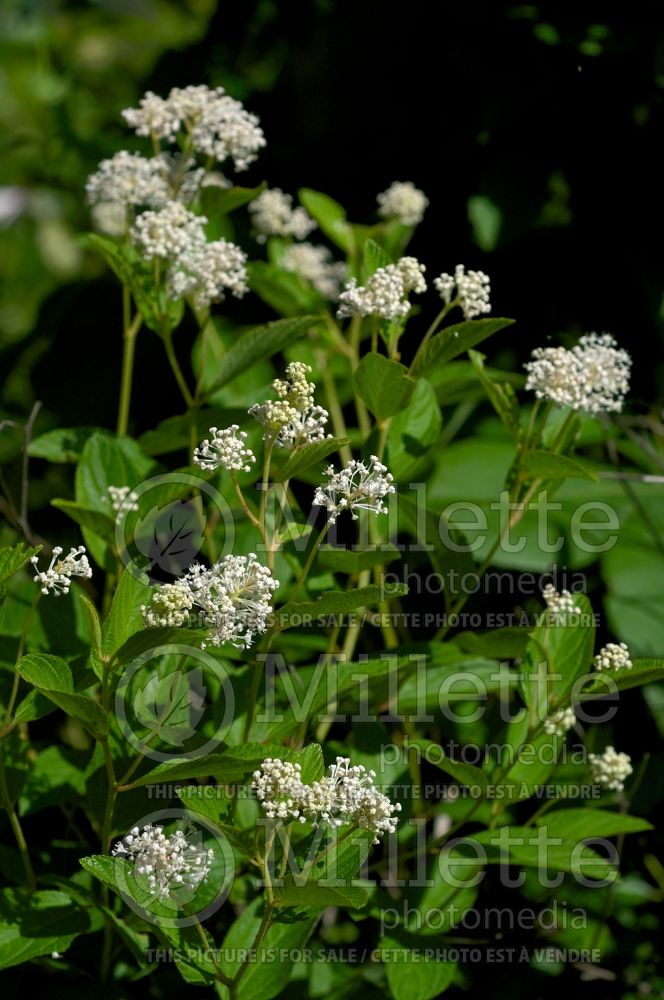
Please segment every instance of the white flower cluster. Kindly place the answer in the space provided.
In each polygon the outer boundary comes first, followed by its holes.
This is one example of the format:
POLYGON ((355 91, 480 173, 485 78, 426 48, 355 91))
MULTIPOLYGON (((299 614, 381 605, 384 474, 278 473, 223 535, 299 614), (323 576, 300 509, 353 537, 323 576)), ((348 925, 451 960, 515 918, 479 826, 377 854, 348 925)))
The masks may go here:
POLYGON ((293 244, 285 248, 281 261, 281 266, 286 270, 296 274, 301 278, 309 282, 319 293, 324 299, 333 300, 338 298, 341 286, 346 279, 346 267, 344 263, 333 260, 330 250, 326 247, 305 242, 300 244, 293 244))
POLYGON ((570 707, 561 709, 554 713, 544 721, 543 726, 545 732, 550 735, 563 736, 573 727, 576 721, 574 710, 570 707))
POLYGON ((262 404, 254 404, 247 412, 253 416, 266 428, 265 437, 273 437, 277 446, 291 447, 319 440, 326 436, 324 430, 329 414, 321 407, 314 405, 315 385, 306 378, 312 371, 310 366, 301 362, 290 362, 286 369, 286 379, 274 379, 273 388, 279 398, 275 400, 269 400, 262 404))
POLYGON ((278 188, 264 190, 255 200, 250 203, 249 208, 255 226, 258 231, 258 242, 264 242, 268 236, 292 237, 298 240, 303 240, 316 228, 316 224, 303 207, 299 206, 294 208, 292 196, 285 193, 278 188))
POLYGON ((464 265, 457 265, 454 276, 444 273, 434 280, 434 284, 444 302, 448 305, 457 304, 461 307, 465 319, 469 320, 491 311, 490 298, 490 279, 484 272, 471 270, 466 272, 464 265))
POLYGON ((123 150, 116 153, 112 158, 101 161, 96 172, 90 175, 86 183, 87 201, 92 205, 103 203, 113 203, 123 206, 146 206, 150 208, 159 208, 164 206, 171 197, 167 162, 161 157, 146 158, 139 154, 123 150))
POLYGON ((131 237, 142 256, 148 261, 159 259, 169 264, 167 281, 170 293, 177 298, 192 294, 197 307, 201 309, 224 299, 226 290, 241 298, 248 290, 246 263, 246 254, 236 245, 223 239, 207 242, 204 230, 207 219, 190 211, 178 202, 170 202, 160 211, 146 211, 138 217, 131 230, 131 237))
MULTIPOLYGON (((49 567, 45 571, 37 572, 34 577, 34 581, 41 584, 42 593, 46 595, 52 593, 56 596, 68 593, 71 585, 71 577, 91 578, 92 572, 86 553, 85 547, 71 548, 69 554, 63 559, 59 559, 63 551, 63 547, 57 546, 53 548, 53 553, 49 567)), ((34 567, 38 568, 38 556, 33 556, 30 561, 34 567)))
POLYGON ((558 593, 550 582, 543 588, 542 595, 547 607, 547 611, 555 617, 563 619, 568 615, 577 615, 581 614, 581 610, 575 602, 573 595, 566 589, 558 593))
POLYGON ((275 444, 280 447, 294 448, 332 437, 331 433, 325 433, 329 417, 328 411, 319 405, 315 405, 304 411, 299 413, 291 420, 280 428, 275 444))
POLYGON ((167 836, 161 826, 148 824, 141 830, 137 826, 112 848, 112 855, 133 862, 135 874, 146 876, 150 890, 162 899, 166 898, 175 890, 181 887, 195 889, 203 882, 210 872, 215 852, 197 847, 189 843, 181 830, 167 836))
POLYGON ((387 190, 377 195, 378 209, 379 215, 385 218, 396 218, 403 226, 414 226, 420 223, 429 202, 423 192, 415 187, 412 182, 402 182, 394 181, 387 190))
POLYGON ((300 765, 278 759, 268 758, 261 763, 261 768, 254 772, 252 786, 268 818, 284 820, 295 819, 302 823, 310 821, 316 826, 324 822, 336 827, 351 823, 374 834, 374 844, 379 843, 382 835, 395 832, 401 807, 399 803, 393 804, 387 796, 374 787, 375 772, 366 770, 362 765, 351 765, 349 758, 337 757, 335 764, 329 766, 329 774, 310 785, 302 781, 300 765))
POLYGON ((384 500, 386 496, 396 492, 392 481, 393 477, 375 455, 371 455, 368 465, 361 461, 353 460, 338 473, 331 465, 324 471, 329 480, 326 485, 317 488, 314 498, 314 505, 327 507, 329 517, 329 521, 332 525, 341 513, 350 509, 353 519, 357 519, 356 510, 361 509, 367 510, 376 515, 388 512, 384 500))
POLYGON ((532 360, 524 365, 528 373, 526 388, 534 391, 537 398, 549 400, 560 406, 568 406, 573 410, 596 414, 621 411, 629 385, 631 365, 631 356, 624 350, 618 348, 615 339, 609 334, 590 333, 580 338, 579 343, 570 350, 560 346, 554 347, 538 348, 532 352, 532 360))
POLYGON ((613 643, 609 643, 605 645, 595 657, 594 662, 596 671, 607 670, 617 672, 622 668, 631 669, 633 665, 629 653, 628 647, 624 642, 619 644, 613 643))
POLYGON ((180 580, 172 584, 163 584, 153 593, 150 606, 140 606, 145 625, 150 628, 163 627, 182 627, 189 618, 189 613, 194 606, 194 599, 186 583, 180 580))
POLYGON ((241 103, 227 95, 221 86, 214 89, 201 85, 172 89, 166 99, 147 91, 136 109, 127 109, 122 112, 125 122, 140 135, 174 144, 181 129, 185 135, 184 142, 195 152, 220 163, 231 157, 237 171, 244 170, 255 160, 260 149, 265 146, 265 139, 256 116, 246 111, 241 103))
POLYGON ((633 772, 630 755, 616 751, 613 746, 608 746, 602 754, 589 754, 589 759, 592 781, 610 790, 619 791, 623 790, 625 779, 633 772))
POLYGON ((246 447, 244 443, 247 437, 246 432, 240 430, 238 424, 233 424, 228 428, 222 430, 212 426, 209 430, 212 439, 204 439, 200 445, 194 450, 193 459, 194 463, 206 471, 215 471, 220 468, 228 470, 249 472, 256 460, 252 450, 246 447))
POLYGON ((406 317, 411 307, 407 297, 410 292, 420 294, 426 291, 426 283, 424 277, 425 266, 412 257, 403 257, 395 264, 390 264, 375 271, 368 279, 366 285, 358 287, 356 279, 352 279, 346 285, 339 298, 338 318, 345 318, 355 316, 375 316, 388 320, 406 317))
POLYGON ((217 646, 227 642, 239 648, 250 648, 256 636, 266 631, 269 617, 273 610, 270 602, 273 593, 279 585, 268 568, 260 563, 253 552, 246 556, 227 555, 210 568, 194 563, 176 583, 160 586, 152 596, 151 605, 141 607, 146 627, 180 626, 187 620, 189 610, 197 608, 208 632, 208 641, 217 646))
POLYGON ((139 510, 138 499, 138 495, 127 486, 118 487, 110 485, 107 490, 108 496, 100 498, 104 501, 110 502, 111 508, 114 512, 121 512, 126 513, 139 510))

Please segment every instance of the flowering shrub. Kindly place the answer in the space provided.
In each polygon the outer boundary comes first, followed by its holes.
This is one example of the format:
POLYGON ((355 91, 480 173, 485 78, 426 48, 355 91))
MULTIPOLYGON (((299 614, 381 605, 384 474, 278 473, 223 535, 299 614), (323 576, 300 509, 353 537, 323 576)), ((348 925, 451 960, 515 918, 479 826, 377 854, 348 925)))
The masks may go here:
MULTIPOLYGON (((121 284, 123 361, 116 432, 83 426, 25 435, 24 471, 31 458, 74 463, 69 495, 51 500, 74 544, 68 551, 30 526, 27 470, 19 501, 7 491, 13 536, 0 551, 0 581, 6 605, 0 799, 14 843, 4 849, 14 885, 3 890, 4 966, 37 959, 52 969, 86 966, 125 988, 153 973, 154 996, 162 996, 157 948, 169 956, 187 984, 213 986, 221 997, 352 995, 359 979, 398 999, 435 997, 472 974, 447 946, 464 937, 467 914, 480 912, 493 867, 526 905, 561 899, 575 881, 597 898, 584 941, 598 943, 609 925, 620 854, 612 840, 651 829, 629 809, 640 766, 609 743, 619 693, 664 677, 662 661, 643 657, 619 636, 595 651, 601 603, 559 572, 544 521, 569 483, 602 485, 601 442, 620 448, 619 415, 629 398, 630 356, 609 334, 586 334, 574 346, 535 347, 522 375, 489 368, 476 348, 513 322, 492 315, 490 277, 446 258, 424 264, 404 252, 430 201, 412 182, 395 182, 378 196, 374 223, 356 224, 325 194, 240 186, 226 176, 250 168, 266 142, 257 118, 221 89, 192 86, 146 96, 123 116, 143 145, 103 161, 86 186, 94 227, 87 246, 104 257, 121 284), (501 465, 498 503, 475 504, 449 490, 451 446, 481 395, 501 465), (151 386, 133 359, 138 335, 165 354, 181 401, 176 414, 152 429, 132 424, 132 395, 151 386), (491 566, 540 570, 539 591, 515 597, 520 613, 491 628, 463 616, 491 566), (248 297, 279 315, 262 325, 234 329, 222 312, 227 296, 248 297), (343 941, 364 940, 363 956, 329 971, 305 949, 334 942, 335 923, 343 941), (52 847, 34 851, 26 832, 32 812, 59 809, 52 847), (520 525, 538 540, 525 557, 513 538, 520 525), (423 942, 433 946, 424 967, 416 959, 423 942), (432 317, 425 296, 430 284, 438 297, 432 317), (510 869, 526 873, 515 889, 510 869)), ((594 559, 571 517, 566 560, 580 568, 594 559)), ((462 475, 462 492, 493 475, 483 461, 462 475)), ((556 924, 549 937, 564 947, 567 928, 556 924)))

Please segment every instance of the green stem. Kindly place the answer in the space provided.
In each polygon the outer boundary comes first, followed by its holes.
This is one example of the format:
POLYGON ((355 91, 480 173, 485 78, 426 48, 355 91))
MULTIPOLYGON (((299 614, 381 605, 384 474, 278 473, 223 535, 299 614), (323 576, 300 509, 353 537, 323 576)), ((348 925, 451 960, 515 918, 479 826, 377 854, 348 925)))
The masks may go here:
POLYGON ((456 299, 447 304, 442 308, 433 321, 426 332, 417 350, 408 370, 408 374, 411 374, 415 365, 428 342, 438 328, 445 316, 458 304, 456 299))
POLYGON ((123 351, 122 370, 117 422, 117 435, 126 435, 128 427, 133 376, 135 343, 137 335, 142 323, 142 315, 137 312, 134 320, 130 321, 129 314, 130 302, 128 289, 123 288, 124 315, 123 338, 123 351))
POLYGON ((14 808, 7 785, 3 747, 0 744, 0 803, 7 813, 21 859, 25 874, 28 887, 32 892, 36 890, 36 880, 23 830, 18 816, 14 808))
POLYGON ((169 327, 164 327, 161 334, 168 360, 173 373, 186 405, 189 410, 194 406, 194 399, 188 387, 187 383, 180 366, 174 349, 172 337, 172 332, 169 327))

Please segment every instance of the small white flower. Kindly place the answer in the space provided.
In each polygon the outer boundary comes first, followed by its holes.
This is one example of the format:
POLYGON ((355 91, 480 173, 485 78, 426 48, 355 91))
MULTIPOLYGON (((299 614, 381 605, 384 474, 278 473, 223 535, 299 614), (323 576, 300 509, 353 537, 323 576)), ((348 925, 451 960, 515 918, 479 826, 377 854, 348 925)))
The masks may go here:
POLYGON ((211 89, 203 85, 172 89, 166 100, 148 91, 135 109, 126 109, 123 113, 126 122, 138 135, 149 136, 173 143, 182 128, 195 152, 220 163, 230 157, 237 171, 244 170, 255 160, 260 149, 265 146, 265 140, 256 116, 246 111, 241 103, 227 95, 222 87, 211 89))
POLYGON ((171 269, 169 276, 169 287, 174 297, 178 298, 191 294, 198 309, 204 309, 214 302, 223 301, 227 290, 236 298, 242 298, 248 290, 248 285, 246 265, 247 256, 238 246, 223 239, 211 242, 196 242, 179 255, 171 269))
POLYGON ((209 568, 194 563, 176 583, 161 586, 152 594, 151 605, 141 607, 146 627, 179 627, 187 623, 192 609, 198 609, 200 618, 208 633, 208 640, 217 646, 227 642, 239 648, 250 648, 256 635, 264 633, 273 608, 270 603, 272 595, 279 585, 266 567, 259 563, 255 554, 251 553, 247 556, 228 555, 209 568))
POLYGON ((378 208, 379 215, 385 218, 396 218, 402 225, 413 226, 419 224, 429 203, 423 192, 415 187, 411 181, 403 182, 394 181, 389 188, 377 196, 378 208))
POLYGON ((595 657, 594 662, 596 671, 607 670, 617 672, 621 669, 631 669, 633 665, 629 653, 628 647, 624 642, 619 644, 613 643, 609 643, 605 645, 595 657))
POLYGON ((549 400, 560 406, 568 406, 573 410, 596 414, 621 411, 629 385, 631 366, 631 356, 624 350, 618 348, 612 335, 591 333, 580 338, 579 343, 570 350, 560 347, 536 348, 532 353, 532 360, 524 365, 528 373, 526 388, 535 392, 536 398, 549 400))
POLYGON ((256 418, 266 429, 266 437, 277 435, 288 425, 300 422, 303 414, 310 413, 314 405, 315 385, 307 380, 307 376, 312 370, 310 366, 300 362, 290 362, 286 369, 286 379, 274 379, 273 388, 279 398, 275 400, 269 400, 262 404, 254 404, 247 412, 256 418))
POLYGON ((249 204, 249 209, 255 226, 258 231, 258 242, 264 242, 268 236, 292 237, 299 240, 303 240, 316 228, 316 224, 303 207, 299 206, 294 208, 292 197, 278 188, 266 190, 249 204))
POLYGON ((256 460, 253 452, 243 444, 247 437, 246 432, 240 430, 236 423, 227 428, 221 430, 215 427, 208 429, 212 439, 205 439, 195 450, 193 456, 193 462, 206 471, 215 471, 220 468, 230 470, 249 472, 256 460))
POLYGON ((305 817, 301 815, 301 809, 305 807, 309 789, 302 781, 300 764, 267 757, 262 763, 259 770, 254 771, 252 785, 267 817, 273 819, 300 819, 304 823, 305 817))
POLYGON ((333 260, 330 250, 326 247, 304 242, 300 244, 292 244, 286 247, 281 260, 281 265, 285 270, 294 273, 311 284, 324 299, 333 300, 338 298, 341 286, 346 276, 346 265, 342 262, 337 262, 333 260))
POLYGON ((546 604, 548 612, 554 617, 563 621, 567 615, 581 615, 581 608, 577 605, 573 596, 567 589, 558 593, 550 582, 544 588, 542 594, 546 604))
POLYGON ((189 843, 183 832, 177 831, 167 836, 161 826, 149 824, 143 827, 142 832, 137 826, 112 848, 112 855, 133 862, 134 874, 146 876, 150 890, 163 900, 168 897, 176 890, 184 886, 195 890, 209 875, 215 852, 189 843))
POLYGON ((108 496, 100 498, 105 502, 110 502, 111 508, 114 512, 121 512, 126 513, 139 510, 138 502, 139 498, 136 492, 132 491, 128 486, 119 487, 111 485, 107 489, 108 496))
POLYGON ((181 627, 188 621, 190 612, 194 605, 194 599, 186 583, 179 580, 172 584, 163 584, 152 594, 150 606, 143 605, 140 610, 143 615, 145 625, 149 628, 164 627, 181 627))
POLYGON ((335 827, 350 823, 374 833, 374 844, 378 844, 383 834, 395 832, 401 807, 399 803, 393 804, 387 796, 374 787, 375 772, 366 770, 362 765, 351 765, 350 758, 336 757, 336 763, 329 767, 329 774, 310 785, 303 784, 300 765, 269 757, 261 764, 261 768, 254 772, 252 786, 268 818, 285 820, 296 819, 302 823, 309 821, 315 826, 323 822, 335 827))
POLYGON ((617 753, 613 746, 608 746, 602 754, 589 754, 589 759, 591 774, 591 779, 594 783, 615 791, 622 791, 624 787, 624 781, 633 771, 630 756, 624 753, 617 753))
POLYGON ((444 302, 448 305, 454 301, 461 307, 465 319, 472 319, 491 311, 490 298, 490 279, 484 272, 471 270, 466 272, 464 265, 457 265, 454 276, 444 273, 434 280, 434 284, 444 302))
POLYGON ((207 222, 205 216, 195 215, 179 202, 172 201, 158 211, 146 211, 137 218, 131 230, 132 240, 143 257, 148 261, 157 258, 176 262, 186 253, 190 253, 205 242, 204 228, 207 222))
POLYGON ((376 456, 371 456, 368 465, 361 461, 353 460, 341 471, 337 473, 331 465, 325 470, 325 475, 329 477, 329 482, 325 485, 317 488, 314 498, 314 505, 327 507, 330 523, 334 523, 339 515, 349 509, 353 519, 357 519, 356 509, 365 509, 376 515, 388 512, 383 500, 386 496, 395 492, 392 476, 376 456))
POLYGON ((544 721, 543 726, 545 732, 550 735, 563 736, 573 727, 576 721, 574 710, 571 708, 565 708, 557 711, 544 721))
POLYGON ((299 413, 291 420, 280 428, 275 444, 280 447, 295 448, 331 437, 333 436, 325 431, 330 414, 323 407, 316 405, 305 411, 299 413))
POLYGON ((415 258, 407 257, 398 262, 378 269, 368 278, 365 286, 358 286, 356 279, 352 279, 346 285, 339 298, 338 318, 373 315, 387 320, 402 318, 407 315, 411 307, 407 297, 410 291, 420 293, 426 290, 426 284, 423 278, 424 267, 415 258))
POLYGON ((146 206, 153 209, 163 207, 171 197, 168 179, 168 169, 166 163, 159 157, 148 159, 139 154, 121 150, 111 158, 101 161, 96 172, 90 175, 86 183, 86 191, 88 202, 92 205, 103 203, 118 203, 124 206, 146 206))
MULTIPOLYGON (((34 581, 41 584, 42 593, 46 595, 52 592, 56 597, 69 592, 72 577, 92 578, 92 571, 86 553, 85 547, 71 548, 69 554, 63 559, 59 559, 63 551, 62 547, 57 546, 53 548, 52 559, 47 570, 35 573, 34 581)), ((38 565, 38 556, 32 556, 31 562, 36 568, 38 565)))

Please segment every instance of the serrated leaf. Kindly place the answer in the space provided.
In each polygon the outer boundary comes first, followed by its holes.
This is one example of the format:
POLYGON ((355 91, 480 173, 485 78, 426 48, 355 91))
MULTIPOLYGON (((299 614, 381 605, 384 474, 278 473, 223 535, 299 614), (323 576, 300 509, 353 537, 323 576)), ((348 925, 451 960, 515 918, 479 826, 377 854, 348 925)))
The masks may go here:
POLYGON ((478 344, 502 329, 513 324, 515 320, 497 317, 488 319, 467 320, 443 329, 432 338, 421 353, 413 366, 412 375, 425 375, 441 367, 459 355, 478 344))
POLYGON ((77 936, 90 930, 90 919, 88 913, 80 907, 64 892, 49 890, 34 891, 15 888, 0 889, 0 968, 5 969, 57 951, 65 952, 77 936))
POLYGON ((225 188, 214 185, 206 185, 201 188, 200 195, 202 214, 209 218, 215 215, 221 215, 229 213, 249 203, 258 197, 268 185, 264 182, 257 186, 252 188, 238 186, 225 188))
POLYGON ((363 255, 363 280, 365 281, 379 269, 387 266, 391 263, 391 259, 387 252, 372 238, 368 238, 364 244, 363 255))
POLYGON ((80 457, 87 439, 94 433, 104 433, 103 428, 82 426, 78 427, 52 430, 33 439, 28 446, 28 454, 32 457, 43 459, 55 463, 76 463, 80 457))
POLYGON ((320 565, 335 572, 352 574, 357 575, 362 571, 394 561, 402 555, 398 547, 389 543, 383 543, 380 547, 368 550, 360 551, 329 546, 322 546, 319 550, 317 558, 320 565))
POLYGON ((108 716, 100 704, 88 697, 74 692, 73 678, 69 665, 58 657, 47 654, 37 654, 31 653, 21 658, 17 665, 17 670, 23 678, 33 685, 47 698, 69 715, 77 719, 85 725, 96 738, 104 739, 107 735, 109 728, 108 716))
POLYGON ((257 362, 270 357, 303 336, 320 321, 319 317, 312 315, 277 320, 248 330, 243 334, 238 339, 221 358, 216 377, 212 385, 206 387, 204 396, 209 396, 228 383, 234 378, 257 362))
POLYGON ((610 811, 586 807, 582 808, 559 809, 542 816, 537 825, 547 829, 548 836, 574 842, 589 838, 611 837, 616 835, 641 832, 653 829, 652 824, 641 818, 610 811))
POLYGON ((32 557, 37 555, 41 550, 41 546, 29 547, 22 542, 12 546, 0 548, 0 587, 14 574, 29 562, 32 557))
POLYGON ((462 761, 455 761, 449 758, 442 747, 430 740, 420 739, 409 742, 409 747, 421 748, 425 755, 426 760, 455 779, 458 783, 473 788, 479 788, 484 794, 488 784, 488 778, 485 772, 478 767, 466 763, 462 761))
POLYGON ((109 514, 83 506, 73 501, 59 498, 51 500, 51 505, 64 512, 83 528, 87 529, 95 534, 111 547, 115 545, 115 522, 109 514))
POLYGON ((409 377, 407 369, 401 364, 378 353, 372 352, 365 355, 356 369, 353 376, 356 391, 376 418, 382 420, 399 412, 407 406, 413 394, 416 384, 415 380, 409 377))
POLYGON ((354 241, 351 225, 347 222, 345 210, 332 198, 320 192, 303 187, 298 193, 301 204, 318 224, 322 232, 336 245, 346 252, 351 252, 354 241))
POLYGON ((304 445, 293 452, 285 464, 275 472, 273 477, 276 482, 283 482, 296 477, 314 465, 322 463, 329 455, 348 444, 350 439, 346 437, 340 438, 329 438, 304 445))
POLYGON ((582 699, 605 696, 616 690, 621 691, 664 680, 664 659, 635 659, 631 669, 622 669, 618 671, 609 670, 600 672, 590 676, 589 682, 584 684, 581 694, 582 699))
POLYGON ((398 583, 394 584, 374 585, 343 591, 324 592, 315 602, 299 602, 287 605, 275 613, 275 622, 278 628, 284 630, 306 623, 312 623, 327 616, 347 613, 360 607, 373 605, 394 597, 403 596, 408 593, 408 585, 398 583))
POLYGON ((418 473, 420 465, 432 449, 439 437, 442 424, 441 409, 434 390, 430 383, 424 378, 419 378, 411 399, 406 407, 392 418, 387 437, 387 458, 386 463, 396 482, 406 482, 418 473))
POLYGON ((311 879, 302 885, 297 885, 292 876, 288 876, 284 880, 283 884, 275 889, 275 897, 276 905, 280 907, 290 906, 306 908, 312 908, 318 911, 328 906, 340 906, 352 909, 359 909, 366 905, 369 897, 368 889, 362 887, 352 886, 331 887, 316 879, 311 879))
POLYGON ((521 457, 520 464, 521 469, 534 479, 562 479, 573 478, 597 481, 598 477, 595 472, 574 459, 567 456, 556 454, 542 450, 533 450, 525 452, 521 457))
POLYGON ((253 261, 248 264, 247 269, 250 288, 269 305, 284 317, 291 317, 303 313, 309 313, 322 307, 324 303, 321 297, 312 286, 297 275, 275 264, 262 261, 253 261))

